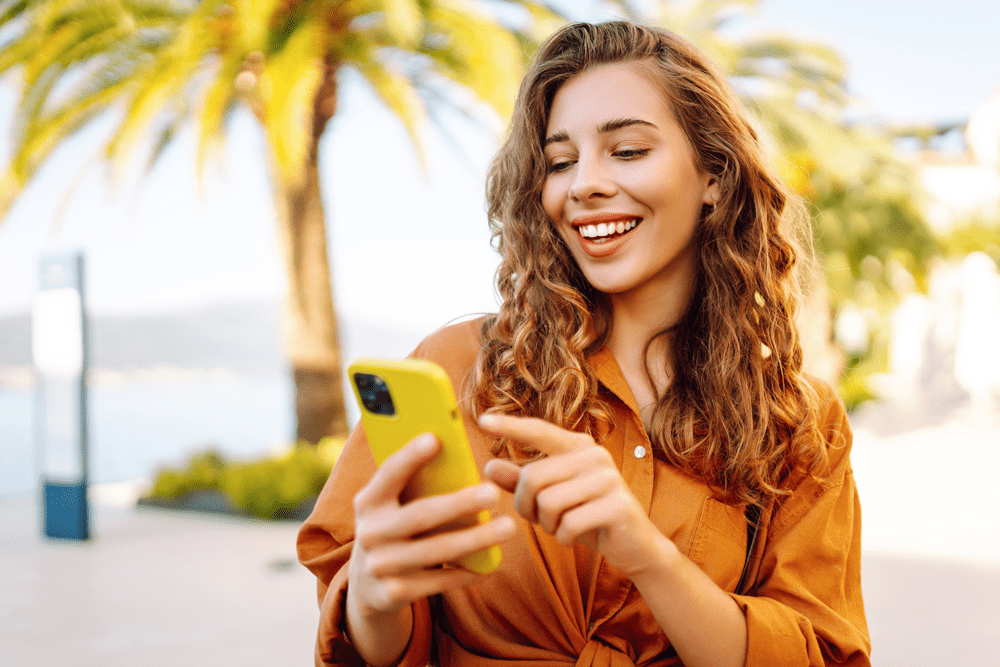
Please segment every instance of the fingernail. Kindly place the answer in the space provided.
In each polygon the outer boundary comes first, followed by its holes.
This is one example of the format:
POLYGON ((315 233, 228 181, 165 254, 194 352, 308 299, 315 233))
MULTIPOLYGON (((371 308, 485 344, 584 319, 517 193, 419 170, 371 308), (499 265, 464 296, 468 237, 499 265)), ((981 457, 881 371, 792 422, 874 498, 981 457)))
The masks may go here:
POLYGON ((480 427, 486 429, 494 428, 496 425, 496 419, 494 415, 490 414, 485 414, 480 416, 478 422, 480 427))
POLYGON ((477 491, 477 497, 480 502, 488 503, 494 501, 497 497, 497 489, 492 485, 483 483, 477 491))
POLYGON ((434 435, 429 433, 426 433, 419 436, 417 445, 421 453, 430 453, 436 446, 436 439, 434 435))

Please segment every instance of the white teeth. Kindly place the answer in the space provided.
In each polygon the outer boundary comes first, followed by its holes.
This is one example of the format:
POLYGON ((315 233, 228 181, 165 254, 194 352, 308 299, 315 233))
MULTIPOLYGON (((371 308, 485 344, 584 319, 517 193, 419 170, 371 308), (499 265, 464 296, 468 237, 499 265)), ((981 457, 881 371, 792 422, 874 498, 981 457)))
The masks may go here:
POLYGON ((621 221, 614 223, 600 223, 596 225, 589 225, 581 226, 577 228, 579 234, 586 238, 602 238, 611 236, 615 234, 621 234, 631 230, 637 226, 639 220, 633 219, 627 222, 621 221))

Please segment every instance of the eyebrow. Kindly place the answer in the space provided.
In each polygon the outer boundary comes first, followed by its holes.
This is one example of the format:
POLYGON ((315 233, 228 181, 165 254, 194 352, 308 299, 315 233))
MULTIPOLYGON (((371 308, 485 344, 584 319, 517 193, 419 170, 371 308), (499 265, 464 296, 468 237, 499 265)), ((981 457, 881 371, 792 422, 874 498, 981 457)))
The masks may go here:
MULTIPOLYGON (((634 125, 641 125, 656 128, 656 126, 651 122, 635 118, 619 118, 604 122, 597 128, 599 134, 607 134, 634 125)), ((568 141, 569 137, 568 133, 564 130, 560 130, 546 138, 543 143, 543 149, 553 143, 558 143, 568 141)))

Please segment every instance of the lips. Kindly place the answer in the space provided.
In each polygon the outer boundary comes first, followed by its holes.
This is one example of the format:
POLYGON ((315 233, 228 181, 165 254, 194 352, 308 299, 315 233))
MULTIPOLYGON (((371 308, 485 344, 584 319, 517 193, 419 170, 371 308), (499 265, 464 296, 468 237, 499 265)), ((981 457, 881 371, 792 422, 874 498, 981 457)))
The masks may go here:
POLYGON ((583 250, 589 255, 596 258, 605 257, 614 253, 628 240, 628 234, 641 223, 642 219, 634 216, 614 215, 605 215, 577 219, 571 223, 577 233, 577 237, 583 250))

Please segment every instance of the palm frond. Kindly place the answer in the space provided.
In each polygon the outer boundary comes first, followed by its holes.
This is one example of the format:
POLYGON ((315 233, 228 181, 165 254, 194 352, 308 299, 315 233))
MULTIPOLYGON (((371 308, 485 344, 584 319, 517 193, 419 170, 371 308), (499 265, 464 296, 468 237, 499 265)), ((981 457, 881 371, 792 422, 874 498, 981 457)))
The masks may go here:
POLYGON ((149 165, 154 163, 184 123, 193 118, 198 122, 198 168, 204 167, 209 150, 225 132, 226 122, 242 99, 249 102, 261 120, 281 179, 292 181, 315 146, 335 99, 317 100, 316 95, 336 96, 327 78, 341 65, 351 65, 369 80, 379 97, 400 117, 418 147, 429 101, 436 95, 455 100, 455 83, 505 114, 509 113, 523 64, 540 39, 562 21, 545 1, 489 0, 495 4, 523 7, 518 25, 501 25, 482 0, 0 0, 0 75, 17 69, 22 83, 17 110, 12 154, 0 195, 0 216, 55 148, 95 118, 109 112, 117 115, 102 155, 116 170, 143 145, 149 145, 149 165), (238 91, 235 79, 246 71, 238 91))
POLYGON ((134 87, 127 94, 126 110, 119 125, 107 146, 106 157, 114 165, 118 165, 133 152, 137 144, 143 139, 145 130, 154 124, 159 114, 192 88, 192 81, 202 69, 205 57, 218 44, 215 36, 204 28, 219 3, 209 1, 202 4, 179 24, 171 39, 160 47, 150 61, 136 67, 131 76, 134 87))
POLYGON ((254 49, 262 49, 271 37, 272 27, 269 20, 261 20, 266 17, 272 20, 281 0, 237 0, 231 3, 234 16, 234 25, 232 36, 235 41, 234 48, 241 49, 245 52, 254 49))
POLYGON ((271 147, 276 166, 287 183, 297 184, 301 177, 303 165, 308 157, 313 135, 313 102, 323 77, 324 65, 322 58, 324 32, 319 22, 309 22, 300 26, 285 43, 280 52, 269 54, 260 81, 260 95, 263 106, 263 119, 268 142, 271 147))
POLYGON ((198 135, 198 150, 197 167, 200 174, 206 165, 211 147, 222 136, 225 120, 237 101, 234 91, 234 82, 240 70, 240 64, 231 59, 217 64, 212 80, 197 109, 198 135))
POLYGON ((346 51, 350 58, 348 64, 357 70, 368 82, 378 97, 401 121, 417 149, 418 156, 423 160, 421 148, 422 143, 420 131, 426 116, 426 111, 420 96, 409 77, 402 72, 398 63, 392 62, 391 51, 385 47, 380 48, 366 41, 358 40, 346 51))
POLYGON ((737 45, 739 57, 734 63, 731 73, 735 76, 766 77, 773 83, 779 83, 789 90, 813 90, 825 99, 841 102, 846 101, 845 83, 846 67, 842 58, 832 49, 824 45, 798 40, 792 40, 782 36, 762 36, 737 45))
POLYGON ((514 96, 524 70, 524 63, 528 55, 512 33, 486 16, 469 10, 462 11, 442 3, 428 10, 429 32, 443 36, 442 46, 429 48, 423 51, 431 56, 430 68, 471 91, 494 108, 503 117, 509 116, 513 108, 514 96))
POLYGON ((382 9, 385 25, 397 45, 402 48, 412 49, 418 45, 423 29, 424 12, 419 0, 381 0, 382 9))

